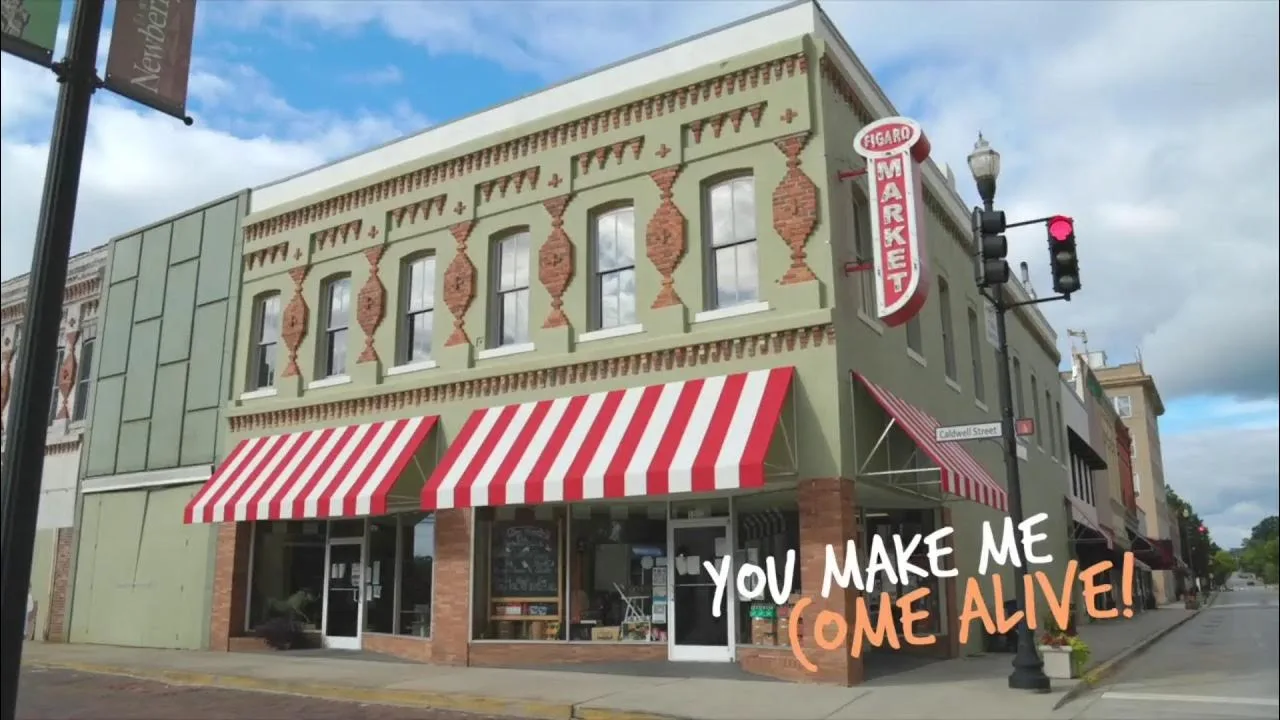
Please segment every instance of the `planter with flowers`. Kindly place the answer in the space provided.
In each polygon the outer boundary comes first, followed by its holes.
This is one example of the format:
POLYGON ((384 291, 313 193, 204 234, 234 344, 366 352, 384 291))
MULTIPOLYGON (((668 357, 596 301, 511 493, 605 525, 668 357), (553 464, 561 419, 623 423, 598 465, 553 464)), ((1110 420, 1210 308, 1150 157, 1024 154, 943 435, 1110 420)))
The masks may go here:
POLYGON ((1051 679, 1072 679, 1080 677, 1090 658, 1090 650, 1087 644, 1076 635, 1057 630, 1043 632, 1038 639, 1038 649, 1043 660, 1045 674, 1051 679))

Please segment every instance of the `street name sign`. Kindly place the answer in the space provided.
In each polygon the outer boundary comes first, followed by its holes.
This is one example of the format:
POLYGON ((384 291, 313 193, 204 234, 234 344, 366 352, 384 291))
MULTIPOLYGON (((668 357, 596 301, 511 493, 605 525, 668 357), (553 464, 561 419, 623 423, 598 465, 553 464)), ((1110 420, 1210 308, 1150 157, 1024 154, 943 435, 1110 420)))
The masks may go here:
POLYGON ((997 439, 1001 437, 1001 423, 997 421, 983 423, 938 427, 935 431, 935 441, 940 442, 952 442, 976 440, 997 439))

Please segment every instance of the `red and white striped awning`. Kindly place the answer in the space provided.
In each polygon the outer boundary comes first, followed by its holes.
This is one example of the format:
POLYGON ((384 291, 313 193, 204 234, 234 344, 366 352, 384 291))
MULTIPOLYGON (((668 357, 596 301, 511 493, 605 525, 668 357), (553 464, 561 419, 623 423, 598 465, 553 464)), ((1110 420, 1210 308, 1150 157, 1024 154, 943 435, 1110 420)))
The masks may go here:
POLYGON ((957 442, 942 443, 936 440, 936 429, 941 426, 933 416, 900 398, 888 390, 872 382, 855 371, 854 376, 859 380, 882 408, 893 418, 924 454, 937 465, 941 478, 941 488, 943 492, 974 501, 1007 513, 1008 500, 1006 491, 996 482, 979 462, 957 442))
POLYGON ((764 463, 795 371, 788 367, 475 410, 422 491, 423 509, 474 507, 658 495, 762 486, 765 480, 764 463))
POLYGON ((354 517, 386 513, 388 494, 437 421, 436 415, 252 438, 241 441, 187 506, 183 517, 186 523, 354 517))

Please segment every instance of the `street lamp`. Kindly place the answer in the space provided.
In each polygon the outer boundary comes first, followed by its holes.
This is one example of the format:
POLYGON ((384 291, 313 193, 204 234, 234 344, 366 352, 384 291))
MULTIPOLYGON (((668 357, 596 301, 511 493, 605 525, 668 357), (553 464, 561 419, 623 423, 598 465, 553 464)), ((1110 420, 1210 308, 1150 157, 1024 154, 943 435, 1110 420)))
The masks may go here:
MULTIPOLYGON (((1010 361, 1005 314, 1008 308, 1002 283, 992 283, 987 288, 990 292, 988 299, 994 304, 999 360, 997 364, 1003 447, 1006 467, 1010 517, 1015 527, 1020 527, 1024 519, 1017 452, 1010 361)), ((993 210, 997 178, 1000 170, 1000 156, 979 133, 978 141, 967 159, 984 208, 975 210, 975 249, 980 246, 987 231, 1002 232, 1005 224, 1003 214, 993 210)), ((1010 688, 1046 692, 1050 691, 1050 681, 1043 669, 1043 661, 1037 653, 1026 616, 1017 628, 1017 648, 1008 682, 1010 688)), ((1025 611, 1027 607, 1025 563, 1014 566, 1018 606, 1025 611)))

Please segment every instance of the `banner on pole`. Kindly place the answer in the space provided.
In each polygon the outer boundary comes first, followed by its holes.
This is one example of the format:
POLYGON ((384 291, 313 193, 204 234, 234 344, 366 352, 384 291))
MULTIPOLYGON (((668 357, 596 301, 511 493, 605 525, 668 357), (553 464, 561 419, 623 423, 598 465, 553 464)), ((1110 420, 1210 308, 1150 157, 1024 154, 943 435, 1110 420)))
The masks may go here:
POLYGON ((156 110, 187 121, 186 106, 195 14, 195 0, 117 0, 104 82, 107 89, 156 110))
POLYGON ((0 36, 0 50, 45 67, 51 66, 61 12, 62 0, 0 0, 0 12, 2 16, 2 32, 0 36))

